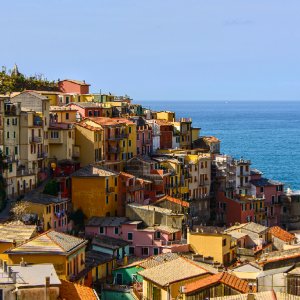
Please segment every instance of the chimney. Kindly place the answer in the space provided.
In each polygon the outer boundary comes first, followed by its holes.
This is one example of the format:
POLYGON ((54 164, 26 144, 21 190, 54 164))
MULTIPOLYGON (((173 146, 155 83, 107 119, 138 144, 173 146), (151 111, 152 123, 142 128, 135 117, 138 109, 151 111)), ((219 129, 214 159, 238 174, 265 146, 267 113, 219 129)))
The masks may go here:
POLYGON ((20 264, 21 267, 26 267, 26 263, 23 258, 22 256, 20 264))
POLYGON ((10 267, 8 267, 8 277, 11 278, 12 274, 12 268, 10 267))
POLYGON ((48 276, 46 277, 45 278, 45 286, 48 287, 50 286, 50 277, 48 276))
POLYGON ((255 294, 251 293, 248 293, 247 298, 247 300, 255 300, 255 294))
POLYGON ((7 273, 7 263, 5 260, 3 263, 3 269, 4 273, 7 273))

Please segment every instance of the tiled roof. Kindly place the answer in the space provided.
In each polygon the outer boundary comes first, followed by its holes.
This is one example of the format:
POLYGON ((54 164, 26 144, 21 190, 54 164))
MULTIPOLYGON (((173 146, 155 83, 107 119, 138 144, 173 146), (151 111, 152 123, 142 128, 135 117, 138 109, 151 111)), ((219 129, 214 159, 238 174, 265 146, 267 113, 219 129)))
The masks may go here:
POLYGON ((120 176, 128 178, 135 178, 135 176, 131 174, 124 172, 120 172, 120 176))
POLYGON ((179 258, 179 256, 177 253, 173 253, 169 252, 171 253, 166 253, 150 257, 137 263, 139 266, 145 269, 148 269, 159 265, 165 262, 173 260, 179 258))
POLYGON ((117 227, 124 223, 128 220, 126 217, 91 217, 88 221, 86 225, 87 226, 104 226, 102 227, 108 226, 117 227))
POLYGON ((113 238, 108 236, 103 235, 99 235, 99 236, 94 237, 92 241, 92 245, 100 246, 101 247, 111 249, 118 249, 126 246, 132 244, 122 239, 113 238))
POLYGON ((180 205, 184 207, 189 207, 189 203, 180 199, 172 197, 167 195, 160 199, 155 202, 155 203, 159 203, 165 201, 167 201, 175 203, 180 205))
POLYGON ((111 170, 105 168, 105 167, 97 165, 94 165, 90 164, 78 170, 71 174, 71 177, 101 177, 114 176, 118 175, 118 173, 111 170))
POLYGON ((65 80, 61 80, 60 82, 67 81, 80 85, 91 85, 89 84, 88 84, 84 81, 69 79, 63 79, 65 80))
POLYGON ((269 232, 274 236, 281 240, 285 242, 289 242, 294 240, 295 238, 296 237, 292 234, 286 231, 278 226, 274 226, 272 227, 271 227, 269 232))
POLYGON ((101 108, 103 107, 102 103, 92 102, 73 102, 66 105, 69 106, 77 106, 85 109, 86 108, 101 108))
POLYGON ((233 275, 226 272, 222 272, 224 273, 220 273, 204 278, 200 279, 197 281, 188 284, 184 286, 184 293, 188 294, 197 292, 198 291, 202 289, 205 289, 213 285, 219 284, 221 283, 234 289, 242 293, 248 293, 250 290, 249 286, 247 282, 247 281, 241 279, 233 275))
POLYGON ((174 282, 179 281, 185 280, 208 273, 208 271, 193 263, 185 258, 179 257, 179 258, 169 261, 163 263, 149 269, 146 269, 142 271, 138 272, 144 279, 149 280, 153 282, 158 285, 163 287, 174 282))
POLYGON ((213 136, 204 136, 202 137, 204 141, 211 143, 216 143, 221 141, 217 138, 213 136))
POLYGON ((36 233, 36 226, 34 225, 25 225, 24 223, 20 222, 10 222, 12 223, 8 223, 2 224, 0 226, 0 242, 13 242, 14 240, 18 243, 17 244, 25 241, 28 240, 33 237, 36 233))
POLYGON ((250 231, 256 233, 260 233, 265 231, 268 230, 268 227, 261 225, 257 223, 251 222, 247 223, 246 222, 244 226, 242 226, 242 230, 250 231))
POLYGON ((13 98, 17 97, 23 94, 28 94, 35 97, 40 99, 41 100, 48 100, 48 98, 47 97, 42 95, 37 92, 33 91, 24 91, 19 94, 12 97, 13 98))
POLYGON ((94 127, 96 126, 89 125, 83 122, 79 122, 81 123, 77 123, 74 125, 79 126, 85 128, 92 131, 99 131, 104 129, 100 127, 94 127))
POLYGON ((99 298, 96 293, 92 288, 74 283, 68 282, 70 281, 61 280, 60 293, 60 299, 63 300, 99 300, 99 298))
POLYGON ((28 193, 24 195, 23 201, 25 201, 33 203, 37 203, 47 205, 53 203, 61 203, 66 201, 66 198, 62 198, 57 196, 50 195, 41 193, 41 192, 35 190, 33 191, 28 193))
POLYGON ((180 232, 181 230, 177 228, 173 228, 169 226, 161 225, 160 226, 156 226, 154 227, 155 229, 156 230, 167 233, 168 234, 177 233, 175 232, 180 232))
POLYGON ((250 181, 253 185, 258 187, 271 186, 283 185, 283 183, 265 178, 259 178, 261 179, 253 180, 250 181))
POLYGON ((102 126, 122 125, 124 125, 128 122, 127 121, 133 124, 135 124, 134 123, 128 120, 122 118, 118 118, 100 117, 90 117, 86 119, 88 119, 102 126))
POLYGON ((7 253, 14 254, 25 253, 29 254, 30 253, 45 253, 63 255, 67 254, 73 251, 77 247, 86 245, 87 241, 83 239, 79 238, 66 234, 52 230, 51 230, 33 238, 14 248, 7 251, 7 253))
POLYGON ((263 265, 272 262, 276 262, 276 261, 293 259, 299 257, 300 257, 300 248, 294 248, 292 249, 280 251, 275 251, 263 254, 262 255, 259 260, 259 264, 263 265))

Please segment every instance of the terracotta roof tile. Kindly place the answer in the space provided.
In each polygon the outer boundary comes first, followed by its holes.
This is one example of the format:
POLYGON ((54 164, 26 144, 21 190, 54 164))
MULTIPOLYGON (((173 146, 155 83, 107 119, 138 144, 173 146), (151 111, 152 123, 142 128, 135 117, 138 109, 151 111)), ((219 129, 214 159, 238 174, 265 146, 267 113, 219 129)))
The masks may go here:
POLYGON ((189 284, 185 285, 185 293, 190 294, 188 293, 193 293, 199 290, 207 288, 213 285, 219 284, 221 283, 230 287, 242 293, 248 293, 250 290, 250 288, 247 282, 247 281, 241 279, 233 275, 226 272, 222 272, 224 273, 219 273, 199 280, 189 284))
POLYGON ((92 288, 85 286, 69 282, 70 281, 61 280, 60 293, 60 299, 65 300, 99 300, 95 292, 92 288))
POLYGON ((274 226, 272 227, 271 227, 269 232, 274 236, 285 242, 289 242, 295 239, 295 236, 292 234, 286 231, 278 226, 274 226))
POLYGON ((174 198, 170 196, 166 195, 168 196, 165 196, 156 201, 156 203, 158 203, 166 200, 167 201, 175 203, 180 205, 184 207, 189 207, 189 203, 180 199, 176 198, 174 198))

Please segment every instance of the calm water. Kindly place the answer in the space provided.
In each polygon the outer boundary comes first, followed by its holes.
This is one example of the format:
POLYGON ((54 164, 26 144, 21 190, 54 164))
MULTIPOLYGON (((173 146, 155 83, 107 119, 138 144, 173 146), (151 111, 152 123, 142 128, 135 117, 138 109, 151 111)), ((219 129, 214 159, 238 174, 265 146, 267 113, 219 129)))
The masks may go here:
POLYGON ((192 117, 194 127, 201 127, 201 135, 214 135, 221 139, 221 152, 232 155, 237 158, 243 157, 252 160, 252 167, 261 170, 264 174, 264 176, 284 182, 293 189, 300 189, 300 179, 299 175, 300 165, 300 102, 251 101, 198 101, 200 102, 180 101, 173 102, 167 101, 136 101, 146 107, 156 110, 170 110, 176 112, 176 117, 192 117))

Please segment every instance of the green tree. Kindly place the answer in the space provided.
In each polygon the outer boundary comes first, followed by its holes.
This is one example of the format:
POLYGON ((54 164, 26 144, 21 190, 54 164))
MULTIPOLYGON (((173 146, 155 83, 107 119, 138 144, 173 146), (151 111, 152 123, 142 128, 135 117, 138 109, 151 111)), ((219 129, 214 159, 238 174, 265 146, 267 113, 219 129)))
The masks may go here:
POLYGON ((56 180, 52 180, 48 182, 45 187, 43 193, 46 194, 56 196, 58 195, 59 189, 58 182, 56 180))

